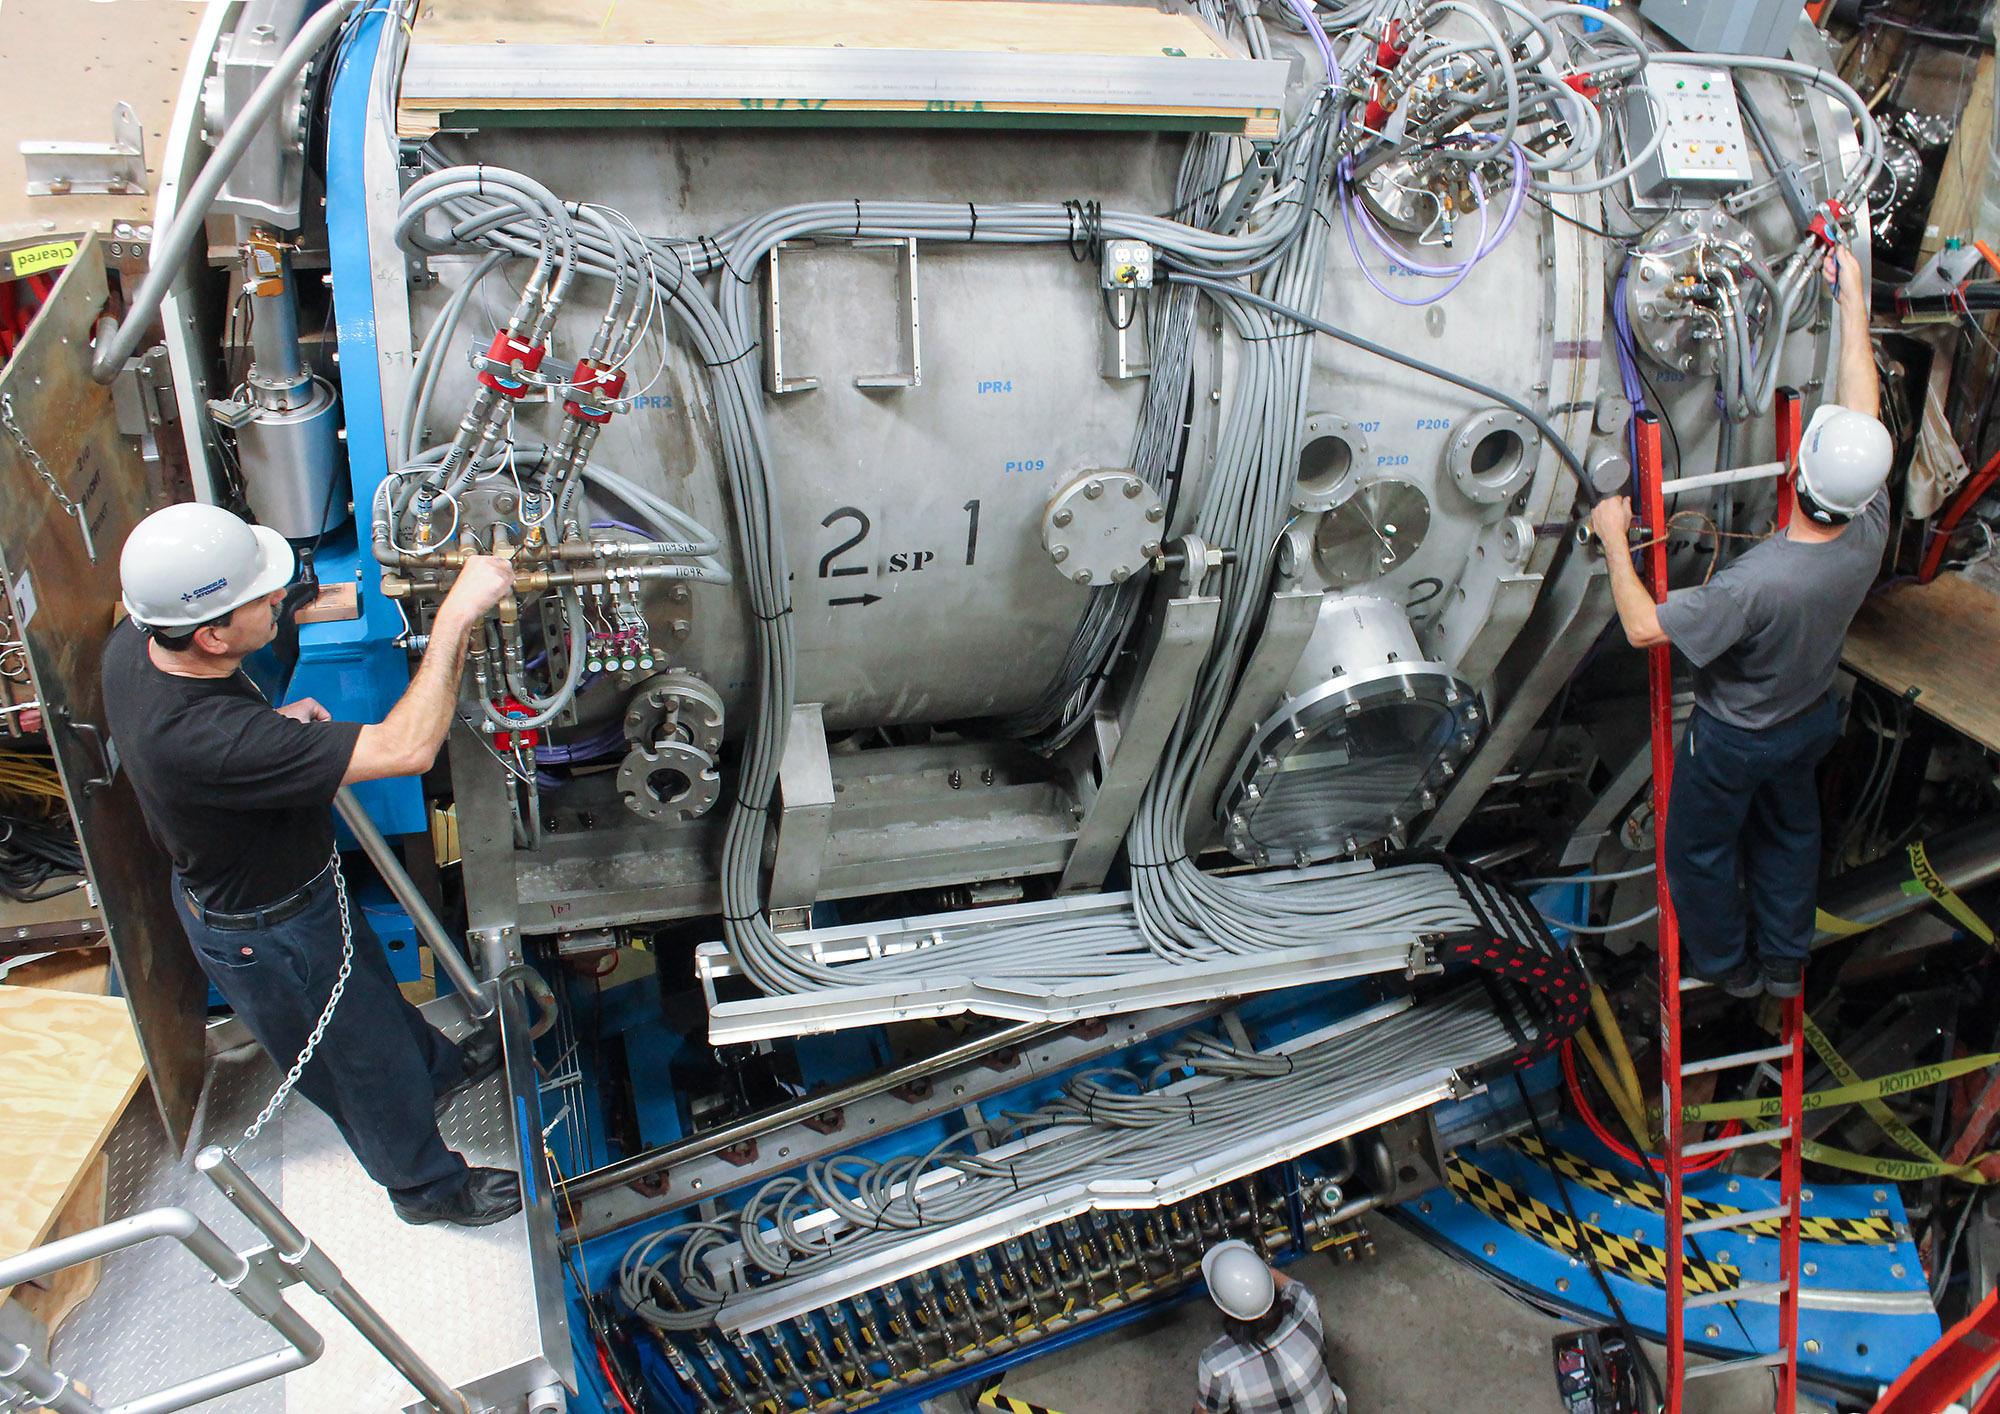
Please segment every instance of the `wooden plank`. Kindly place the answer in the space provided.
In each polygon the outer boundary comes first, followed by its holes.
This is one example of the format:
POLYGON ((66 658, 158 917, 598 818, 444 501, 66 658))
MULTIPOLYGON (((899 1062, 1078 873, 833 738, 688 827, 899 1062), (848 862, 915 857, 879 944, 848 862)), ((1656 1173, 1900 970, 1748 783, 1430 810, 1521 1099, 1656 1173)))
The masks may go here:
POLYGON ((0 87, 0 233, 15 235, 38 231, 111 230, 116 222, 150 223, 160 179, 158 168, 188 56, 205 6, 192 0, 106 0, 84 5, 72 0, 6 0, 0 7, 0 68, 8 77, 0 87), (144 133, 148 191, 146 195, 30 197, 25 193, 25 163, 17 147, 21 140, 56 140, 104 143, 112 138, 112 107, 121 100, 132 105, 144 133))
POLYGON ((399 133, 419 137, 436 131, 441 119, 514 111, 559 114, 596 111, 742 113, 744 122, 770 122, 772 114, 806 124, 821 112, 915 114, 925 123, 991 125, 994 115, 1031 114, 1091 127, 1108 117, 1177 120, 1184 126, 1224 126, 1262 139, 1276 134, 1282 66, 1250 60, 1195 16, 1131 5, 1080 4, 1051 0, 546 0, 500 7, 474 0, 428 0, 414 27, 398 112, 399 133), (1215 75, 1219 64, 1243 82, 1197 93, 1196 73, 1215 75), (730 51, 713 74, 687 57, 704 51, 730 51), (896 52, 895 81, 861 55, 896 52), (1125 87, 1100 85, 1107 60, 1128 77, 1125 87), (967 92, 944 91, 939 75, 958 72, 967 92), (1045 66, 1056 59, 1073 60, 1059 80, 1045 66), (1105 104, 1067 101, 1101 91, 1105 104), (603 76, 614 71, 621 81, 607 88, 603 76), (1076 73, 1092 75, 1078 93, 1076 73))
POLYGON ((1920 260, 1928 260, 1952 237, 1971 241, 1983 182, 1987 181, 1995 80, 1995 57, 1989 52, 1980 58, 1976 76, 1939 178, 1920 249, 1920 260))
POLYGON ((661 43, 695 46, 826 48, 1155 57, 1174 51, 1191 58, 1237 58, 1231 47, 1193 17, 1129 5, 1046 3, 1041 0, 724 0, 552 0, 496 5, 489 0, 427 0, 412 30, 412 44, 507 44, 618 45, 661 43))
MULTIPOLYGON (((23 1285, 15 1294, 15 1299, 52 1334, 72 1311, 95 1290, 101 1274, 102 1258, 53 1273, 39 1282, 23 1285)), ((109 1160, 101 1154, 87 1166, 81 1181, 49 1231, 48 1240, 57 1240, 101 1226, 105 1223, 109 1160)))
POLYGON ((85 1182, 112 1126, 136 1091, 145 1072, 137 1037, 125 1006, 118 999, 0 985, 0 1114, 7 1116, 6 1181, 0 1184, 0 1257, 12 1256, 40 1244, 85 1182))
POLYGON ((1993 691, 2000 665, 2000 595, 1960 574, 1950 572, 1928 585, 1909 585, 1887 591, 1864 602, 1851 627, 1842 659, 1850 669, 1898 695, 1917 688, 1916 707, 1991 750, 2000 750, 2000 700, 1993 691))

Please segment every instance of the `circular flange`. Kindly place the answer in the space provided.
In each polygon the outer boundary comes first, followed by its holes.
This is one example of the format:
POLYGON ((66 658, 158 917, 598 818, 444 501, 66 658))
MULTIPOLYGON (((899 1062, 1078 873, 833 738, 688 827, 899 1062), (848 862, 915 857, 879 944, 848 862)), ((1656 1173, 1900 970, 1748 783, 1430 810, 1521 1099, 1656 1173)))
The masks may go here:
POLYGON ((1261 727, 1236 767, 1218 809, 1225 845, 1238 857, 1259 865, 1277 861, 1298 865, 1359 850, 1382 840, 1402 842, 1417 819, 1434 808, 1446 785, 1481 742, 1487 725, 1475 692, 1441 663, 1391 664, 1337 677, 1289 703, 1261 727))
POLYGON ((1343 588, 1381 578, 1414 555, 1424 541, 1430 518, 1430 503, 1421 488, 1407 481, 1384 479, 1360 485, 1350 497, 1323 515, 1312 537, 1313 561, 1330 587, 1343 588))
POLYGON ((684 739, 711 758, 722 742, 724 717, 723 701, 711 686, 689 672, 676 670, 651 676, 639 684, 628 704, 624 720, 624 732, 628 741, 643 747, 671 738, 684 739))
POLYGON ((1759 247, 1746 226, 1717 207, 1671 215, 1654 226, 1635 249, 1626 281, 1626 311, 1638 347, 1661 366, 1684 373, 1711 374, 1719 358, 1718 341, 1713 337, 1715 316, 1690 299, 1703 285, 1700 275, 1705 254, 1720 245, 1734 248, 1725 254, 1735 263, 1735 250, 1754 252, 1759 247))
POLYGON ((649 820, 692 820, 709 811, 720 795, 720 778, 708 753, 681 740, 660 741, 655 747, 637 746, 627 753, 618 771, 617 785, 627 808, 649 820))
POLYGON ((1540 459, 1542 445, 1539 431, 1527 417, 1507 407, 1494 407, 1471 413, 1454 427, 1445 447, 1444 467, 1459 490, 1475 504, 1487 505, 1505 502, 1528 484, 1540 459))
POLYGON ((1338 506, 1353 493, 1357 472, 1369 464, 1368 440, 1353 421, 1339 414, 1323 413, 1310 416, 1304 424, 1304 437, 1291 498, 1292 507, 1303 512, 1324 512, 1338 506))
POLYGON ((1160 552, 1165 509, 1158 495, 1142 478, 1127 470, 1099 470, 1085 473, 1059 491, 1045 510, 1042 529, 1043 544, 1060 571, 1072 581, 1086 586, 1122 582, 1160 552))

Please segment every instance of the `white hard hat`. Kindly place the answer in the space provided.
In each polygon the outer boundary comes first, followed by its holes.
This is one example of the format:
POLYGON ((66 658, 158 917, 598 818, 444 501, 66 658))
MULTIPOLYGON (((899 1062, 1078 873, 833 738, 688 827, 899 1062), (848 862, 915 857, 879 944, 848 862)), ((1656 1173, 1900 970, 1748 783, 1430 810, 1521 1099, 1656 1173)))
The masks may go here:
POLYGON ((1848 408, 1824 405, 1816 411, 1805 432, 1800 449, 1799 481, 1814 503, 1833 516, 1850 517, 1864 509, 1886 482, 1893 455, 1893 440, 1879 419, 1848 408))
POLYGON ((295 562, 290 543, 274 529, 250 525, 222 507, 183 502, 147 515, 130 533, 121 552, 120 577, 125 609, 138 624, 159 629, 188 629, 220 617, 241 606, 286 587, 293 579, 295 562))
POLYGON ((1214 1245, 1204 1254, 1201 1265, 1202 1274, 1214 1302, 1225 1314, 1240 1320, 1254 1320, 1270 1310, 1275 1294, 1275 1283, 1271 1270, 1255 1250, 1243 1241, 1232 1239, 1214 1245))

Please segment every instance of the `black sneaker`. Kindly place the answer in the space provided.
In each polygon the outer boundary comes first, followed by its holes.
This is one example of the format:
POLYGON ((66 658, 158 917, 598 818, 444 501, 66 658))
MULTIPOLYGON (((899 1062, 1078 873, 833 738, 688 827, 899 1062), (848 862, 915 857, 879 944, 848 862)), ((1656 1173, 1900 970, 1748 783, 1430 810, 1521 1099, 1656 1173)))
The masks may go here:
POLYGON ((1765 989, 1766 979, 1754 962, 1747 958, 1720 977, 1705 976, 1699 973, 1694 974, 1703 981, 1720 988, 1730 996, 1741 999, 1749 999, 1760 995, 1765 989))
POLYGON ((467 1182, 460 1189, 445 1198, 423 1205, 394 1202, 394 1211, 404 1222, 416 1225, 441 1222, 470 1227, 484 1226, 505 1220, 521 1210, 522 1202, 518 1177, 512 1171, 494 1168, 471 1168, 467 1182))
POLYGON ((459 1092, 498 1072, 504 1059, 497 1027, 488 1025, 471 1034, 460 1044, 465 1066, 459 1078, 437 1096, 433 1111, 441 1117, 459 1092))
POLYGON ((1795 960, 1764 960, 1761 965, 1761 979, 1764 990, 1771 996, 1782 999, 1794 998, 1802 995, 1804 987, 1804 962, 1795 960))

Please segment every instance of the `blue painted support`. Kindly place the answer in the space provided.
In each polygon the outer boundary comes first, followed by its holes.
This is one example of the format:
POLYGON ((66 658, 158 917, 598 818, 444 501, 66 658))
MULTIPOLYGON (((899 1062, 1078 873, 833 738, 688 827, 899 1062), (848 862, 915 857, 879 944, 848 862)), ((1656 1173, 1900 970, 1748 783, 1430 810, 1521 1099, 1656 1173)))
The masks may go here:
MULTIPOLYGON (((357 18, 340 49, 334 74, 327 158, 327 227, 350 476, 357 515, 352 523, 325 540, 316 558, 322 583, 354 582, 359 590, 361 617, 357 620, 304 626, 291 696, 315 696, 337 719, 380 722, 408 685, 407 653, 394 642, 404 629, 400 613, 381 593, 379 568, 360 538, 376 489, 387 474, 386 431, 382 414, 364 175, 368 105, 388 14, 372 8, 357 18)), ((409 834, 428 828, 420 786, 412 777, 356 785, 356 794, 385 835, 409 834)), ((343 846, 354 844, 338 822, 343 846)))

